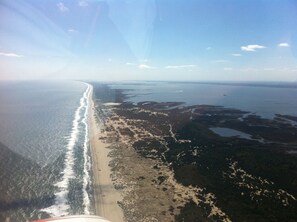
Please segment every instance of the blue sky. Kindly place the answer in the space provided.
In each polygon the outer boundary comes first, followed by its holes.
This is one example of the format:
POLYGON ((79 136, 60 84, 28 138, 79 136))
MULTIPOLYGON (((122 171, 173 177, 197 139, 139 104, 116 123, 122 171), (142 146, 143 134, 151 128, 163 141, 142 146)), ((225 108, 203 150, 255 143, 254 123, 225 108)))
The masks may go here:
POLYGON ((0 79, 59 79, 114 80, 178 80, 189 81, 193 80, 272 81, 297 81, 297 2, 293 0, 162 0, 108 0, 104 1, 88 0, 0 0, 0 79))

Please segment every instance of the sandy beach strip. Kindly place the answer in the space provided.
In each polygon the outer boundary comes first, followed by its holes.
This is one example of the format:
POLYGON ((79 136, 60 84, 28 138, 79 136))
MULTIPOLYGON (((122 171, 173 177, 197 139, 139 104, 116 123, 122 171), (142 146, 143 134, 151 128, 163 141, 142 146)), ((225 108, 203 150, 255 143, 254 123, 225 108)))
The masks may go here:
POLYGON ((96 121, 95 112, 95 104, 93 100, 93 86, 90 95, 90 111, 89 115, 90 141, 91 150, 93 167, 93 172, 94 182, 93 182, 95 198, 95 204, 96 214, 105 218, 113 222, 120 222, 124 221, 123 211, 120 207, 117 202, 122 200, 122 196, 120 192, 115 189, 110 176, 111 174, 111 168, 109 167, 110 157, 108 157, 109 149, 107 148, 108 144, 106 144, 99 140, 99 137, 103 134, 100 130, 99 126, 96 121))

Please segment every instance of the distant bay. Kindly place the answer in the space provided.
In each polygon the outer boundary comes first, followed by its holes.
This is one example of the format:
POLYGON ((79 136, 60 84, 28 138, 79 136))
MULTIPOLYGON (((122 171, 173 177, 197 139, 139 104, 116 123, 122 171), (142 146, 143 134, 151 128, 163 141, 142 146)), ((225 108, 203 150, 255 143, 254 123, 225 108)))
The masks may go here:
POLYGON ((209 105, 222 106, 230 108, 234 108, 249 112, 267 118, 273 118, 275 114, 290 115, 297 116, 297 83, 268 83, 256 82, 252 83, 248 82, 244 83, 229 83, 223 82, 214 83, 210 82, 205 83, 195 82, 190 83, 180 82, 148 82, 124 82, 115 84, 111 84, 111 88, 124 89, 127 97, 126 101, 129 101, 135 103, 145 101, 168 102, 182 102, 186 105, 209 105))

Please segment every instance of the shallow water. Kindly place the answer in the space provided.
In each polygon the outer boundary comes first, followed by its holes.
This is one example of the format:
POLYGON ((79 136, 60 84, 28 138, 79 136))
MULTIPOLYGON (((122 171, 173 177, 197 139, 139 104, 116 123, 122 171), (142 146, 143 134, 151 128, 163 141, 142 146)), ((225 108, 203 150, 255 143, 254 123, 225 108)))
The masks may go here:
POLYGON ((251 135, 248 134, 240 131, 228 128, 217 127, 208 128, 211 130, 215 133, 219 135, 219 136, 226 137, 234 137, 234 136, 245 139, 251 139, 251 135))

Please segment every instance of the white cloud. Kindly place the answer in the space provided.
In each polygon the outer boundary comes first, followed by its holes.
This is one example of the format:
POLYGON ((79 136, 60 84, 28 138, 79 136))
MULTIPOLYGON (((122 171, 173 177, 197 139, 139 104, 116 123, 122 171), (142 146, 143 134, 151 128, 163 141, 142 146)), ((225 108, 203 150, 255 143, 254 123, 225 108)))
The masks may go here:
POLYGON ((139 64, 138 67, 140 69, 154 69, 155 67, 144 64, 139 64))
POLYGON ((277 46, 282 47, 289 47, 291 46, 287 43, 281 43, 277 46))
POLYGON ((126 62, 125 65, 127 66, 136 67, 140 69, 156 69, 156 67, 145 64, 139 64, 131 62, 126 62))
POLYGON ((20 58, 21 57, 25 57, 23 55, 19 55, 14 53, 8 53, 0 52, 0 56, 12 57, 16 57, 20 58))
POLYGON ((71 33, 78 33, 78 31, 74 29, 68 29, 68 32, 71 33))
POLYGON ((243 56, 241 54, 235 53, 230 55, 237 57, 243 56))
POLYGON ((241 49, 243 51, 247 51, 252 52, 257 50, 255 49, 263 49, 267 47, 260 45, 248 45, 246 46, 242 46, 241 49))
POLYGON ((230 67, 225 67, 224 70, 227 71, 232 71, 234 69, 230 67))
POLYGON ((135 66, 136 64, 135 63, 127 62, 126 61, 126 65, 131 66, 135 66))
POLYGON ((169 65, 164 67, 167 69, 172 69, 187 68, 192 68, 197 66, 195 65, 169 65))
POLYGON ((57 4, 58 9, 62 12, 66 12, 69 11, 69 8, 64 5, 64 3, 60 2, 58 3, 57 4))
POLYGON ((78 5, 82 7, 84 7, 88 6, 88 2, 84 0, 80 0, 82 1, 79 1, 78 5))
POLYGON ((206 50, 208 50, 208 51, 213 49, 211 48, 213 47, 207 47, 206 50))

